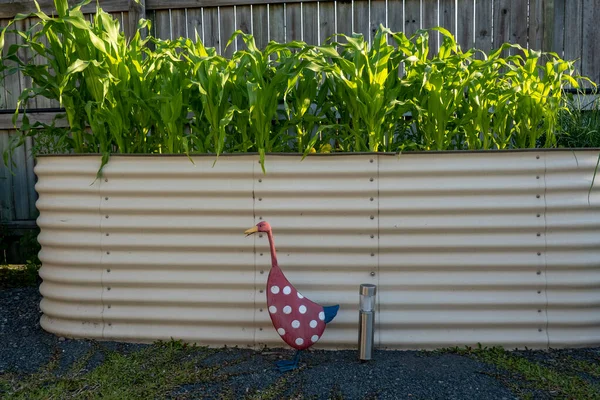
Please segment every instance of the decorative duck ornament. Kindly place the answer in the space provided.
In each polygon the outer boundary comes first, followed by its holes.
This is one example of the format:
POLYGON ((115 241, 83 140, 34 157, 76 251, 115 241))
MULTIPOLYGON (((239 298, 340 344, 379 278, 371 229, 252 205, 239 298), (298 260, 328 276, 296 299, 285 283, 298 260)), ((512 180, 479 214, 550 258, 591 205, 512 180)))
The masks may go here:
POLYGON ((268 311, 273 325, 282 340, 298 351, 292 360, 285 360, 277 362, 277 367, 283 372, 297 368, 301 351, 307 349, 316 343, 322 336, 328 323, 334 319, 339 309, 339 305, 324 307, 304 297, 287 279, 278 265, 272 230, 269 223, 265 221, 259 223, 254 227, 245 231, 246 236, 259 232, 265 233, 269 241, 272 266, 268 277, 266 290, 268 311))

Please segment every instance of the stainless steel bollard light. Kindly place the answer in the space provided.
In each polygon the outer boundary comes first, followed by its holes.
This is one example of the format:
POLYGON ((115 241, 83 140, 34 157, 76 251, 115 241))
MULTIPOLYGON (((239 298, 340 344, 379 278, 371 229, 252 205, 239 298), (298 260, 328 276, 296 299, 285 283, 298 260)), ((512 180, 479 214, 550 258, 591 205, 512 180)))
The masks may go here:
POLYGON ((375 305, 376 285, 370 284, 361 284, 360 287, 359 326, 359 359, 362 361, 372 359, 372 355, 374 344, 375 314, 375 305))

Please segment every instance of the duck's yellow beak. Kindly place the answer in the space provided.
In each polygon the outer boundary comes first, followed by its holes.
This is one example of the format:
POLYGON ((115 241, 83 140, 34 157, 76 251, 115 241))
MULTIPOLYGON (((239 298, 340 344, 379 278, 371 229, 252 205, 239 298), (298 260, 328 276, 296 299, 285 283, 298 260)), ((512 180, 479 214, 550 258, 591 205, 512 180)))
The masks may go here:
POLYGON ((254 233, 258 232, 258 228, 255 226, 249 229, 244 232, 246 236, 248 236, 254 233))

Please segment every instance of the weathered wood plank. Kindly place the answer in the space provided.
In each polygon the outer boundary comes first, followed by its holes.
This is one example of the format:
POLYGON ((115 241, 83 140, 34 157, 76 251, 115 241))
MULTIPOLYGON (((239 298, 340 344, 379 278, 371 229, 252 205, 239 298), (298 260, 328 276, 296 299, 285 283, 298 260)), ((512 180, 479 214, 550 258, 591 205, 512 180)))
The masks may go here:
POLYGON ((267 6, 265 5, 257 5, 253 7, 253 27, 254 33, 253 33, 257 47, 260 49, 264 49, 269 41, 268 13, 267 6))
POLYGON ((354 29, 355 33, 362 34, 365 41, 370 41, 371 35, 370 36, 369 17, 369 5, 367 1, 354 1, 354 29))
POLYGON ((171 22, 169 13, 168 9, 167 11, 162 10, 160 11, 156 11, 155 16, 155 33, 156 37, 163 39, 171 39, 172 35, 171 26, 171 22))
POLYGON ((297 41, 303 40, 302 16, 301 13, 301 5, 295 3, 293 4, 286 4, 286 15, 287 37, 287 41, 299 40, 297 41))
POLYGON ((544 0, 530 0, 529 24, 528 29, 529 45, 531 49, 536 50, 542 50, 544 43, 544 0))
POLYGON ((192 40, 196 41, 196 33, 200 40, 204 43, 203 35, 202 16, 202 9, 198 8, 196 9, 187 9, 187 17, 186 22, 188 35, 192 40))
MULTIPOLYGON (((127 36, 131 38, 136 34, 138 25, 140 19, 145 19, 146 15, 145 0, 138 0, 139 2, 129 0, 129 6, 127 14, 127 20, 128 24, 126 32, 127 36)), ((144 37, 144 32, 139 33, 144 37)))
POLYGON ((421 28, 421 7, 420 0, 404 0, 405 2, 404 8, 405 12, 404 18, 405 22, 405 32, 406 36, 410 38, 413 35, 421 28))
MULTIPOLYGON (((252 34, 252 13, 251 6, 236 6, 236 14, 236 30, 240 30, 246 34, 252 34)), ((239 35, 236 40, 238 50, 246 49, 247 47, 242 39, 239 35)))
POLYGON ((29 207, 28 212, 29 214, 27 219, 31 219, 35 218, 37 213, 36 202, 38 198, 37 193, 35 189, 35 184, 37 180, 34 170, 35 164, 35 160, 33 156, 32 151, 34 140, 32 137, 27 137, 25 143, 25 153, 27 156, 26 163, 27 177, 28 185, 27 183, 28 193, 29 207))
MULTIPOLYGON (((16 166, 13 170, 12 185, 11 189, 12 199, 12 203, 14 206, 14 215, 16 220, 25 220, 30 218, 29 193, 29 182, 27 170, 27 157, 25 144, 23 145, 13 151, 12 158, 16 166)), ((19 134, 13 131, 14 132, 8 134, 9 140, 17 138, 15 137, 19 134)))
MULTIPOLYGON (((32 87, 32 79, 19 72, 18 74, 19 82, 19 87, 20 91, 32 87)), ((19 58, 29 64, 29 63, 33 62, 33 53, 20 48, 17 54, 19 58)), ((29 29, 30 25, 28 20, 22 20, 16 22, 16 26, 19 31, 24 32, 29 29)), ((35 107, 35 100, 30 100, 25 104, 20 106, 23 107, 30 108, 35 107)), ((18 36, 16 41, 18 44, 22 44, 26 41, 22 37, 18 36)))
POLYGON ((518 44, 527 49, 528 41, 528 6, 527 2, 520 0, 511 0, 510 7, 510 36, 509 41, 514 44, 518 44))
MULTIPOLYGON (((22 78, 21 73, 18 72, 10 74, 5 73, 4 84, 3 84, 5 92, 4 95, 4 108, 11 109, 16 109, 18 98, 21 92, 21 80, 22 78)), ((3 55, 6 56, 10 51, 12 46, 17 44, 21 41, 18 35, 7 31, 5 35, 5 45, 3 49, 3 55)), ((17 67, 16 63, 10 60, 6 60, 4 64, 8 67, 17 67)))
POLYGON ((380 24, 386 27, 388 26, 386 14, 386 0, 371 0, 370 27, 370 35, 373 39, 376 32, 380 25, 380 24))
POLYGON ((455 35, 457 41, 463 51, 467 51, 475 46, 475 17, 474 13, 475 11, 474 5, 476 3, 472 0, 457 0, 457 31, 455 35))
MULTIPOLYGON (((0 221, 2 222, 15 220, 15 212, 12 197, 12 175, 2 160, 0 163, 0 221)), ((0 130, 0 153, 2 153, 8 148, 9 140, 8 130, 0 130)))
POLYGON ((243 5, 258 5, 275 4, 292 3, 290 4, 299 3, 314 3, 321 0, 167 0, 146 0, 146 8, 154 10, 172 8, 170 9, 178 8, 209 7, 243 5))
MULTIPOLYGON (((352 1, 337 1, 337 33, 339 33, 350 36, 352 35, 353 26, 352 11, 352 1)), ((344 40, 338 37, 336 40, 339 41, 344 40)))
MULTIPOLYGON (((320 22, 320 44, 325 44, 330 37, 336 33, 335 30, 335 2, 321 2, 320 5, 320 22)), ((330 40, 335 40, 335 38, 331 38, 330 40)))
POLYGON ((307 4, 303 4, 302 7, 303 19, 302 17, 303 31, 303 39, 307 44, 314 45, 318 45, 320 40, 319 33, 318 20, 319 18, 318 7, 317 3, 311 3, 307 4))
POLYGON ((270 39, 280 43, 286 42, 285 35, 285 21, 284 6, 285 5, 281 4, 270 5, 269 10, 270 36, 270 39))
MULTIPOLYGON (((511 0, 494 0, 494 26, 493 48, 496 49, 500 47, 504 42, 509 42, 511 37, 510 32, 510 19, 511 21, 510 4, 511 0)), ((510 55, 510 52, 506 53, 510 55)))
POLYGON ((174 40, 178 39, 182 37, 187 37, 186 14, 186 9, 179 9, 177 10, 171 10, 171 25, 172 37, 174 40))
POLYGON ((565 43, 564 50, 564 58, 570 60, 577 60, 574 67, 581 71, 582 69, 583 44, 584 42, 582 21, 584 12, 583 5, 584 5, 583 0, 570 0, 565 3, 564 14, 564 22, 565 26, 564 33, 564 39, 565 43))
MULTIPOLYGON (((52 123, 52 119, 55 117, 56 113, 52 112, 26 112, 31 125, 37 122, 40 122, 48 125, 52 123)), ((12 122, 13 113, 2 113, 0 116, 0 130, 13 130, 14 126, 12 122)), ((55 124, 56 127, 67 127, 68 125, 65 119, 58 119, 55 124)), ((16 123, 19 127, 22 122, 22 113, 20 113, 16 123)))
MULTIPOLYGON (((476 1, 475 22, 475 47, 480 50, 487 52, 493 47, 492 26, 493 18, 492 20, 493 3, 490 1, 476 1)), ((481 56, 477 55, 478 59, 481 56)))
POLYGON ((404 23, 403 21, 404 17, 403 6, 403 0, 397 1, 388 1, 388 17, 389 29, 393 32, 402 32, 404 27, 404 23))
MULTIPOLYGON (((453 34, 456 38, 457 34, 456 27, 456 22, 455 13, 456 9, 455 4, 455 0, 440 0, 439 14, 439 25, 445 28, 453 34)), ((439 39, 442 40, 442 38, 439 39)))
POLYGON ((204 16, 203 20, 204 28, 204 42, 205 46, 210 47, 214 47, 220 55, 219 27, 218 12, 217 7, 211 7, 209 8, 204 8, 204 16))
POLYGON ((543 0, 543 7, 544 28, 543 47, 544 51, 555 51, 560 55, 564 55, 565 41, 564 33, 566 30, 565 24, 566 0, 543 0))
POLYGON ((598 24, 600 20, 600 6, 597 0, 583 0, 583 21, 582 25, 584 34, 583 36, 582 64, 581 69, 583 74, 590 77, 595 83, 600 83, 600 29, 598 29, 598 24))
MULTIPOLYGON (((430 29, 434 27, 439 25, 439 16, 438 1, 434 0, 432 1, 424 1, 421 3, 421 7, 422 29, 430 29)), ((439 46, 439 36, 437 32, 433 31, 429 31, 429 58, 431 58, 433 54, 437 54, 439 46)))
POLYGON ((225 56, 229 58, 231 57, 236 49, 235 41, 228 46, 227 45, 232 35, 236 31, 235 22, 235 18, 234 7, 220 7, 220 27, 221 31, 222 53, 225 56))

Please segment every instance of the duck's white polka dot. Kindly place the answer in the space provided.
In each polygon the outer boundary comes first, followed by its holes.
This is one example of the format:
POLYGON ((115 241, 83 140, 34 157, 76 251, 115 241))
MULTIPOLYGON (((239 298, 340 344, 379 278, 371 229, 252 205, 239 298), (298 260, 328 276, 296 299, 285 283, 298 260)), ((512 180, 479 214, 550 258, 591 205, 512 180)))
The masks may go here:
POLYGON ((277 308, 275 306, 271 306, 269 307, 269 311, 271 314, 275 314, 277 312, 277 308))
POLYGON ((286 314, 290 314, 292 310, 290 306, 286 306, 283 308, 283 312, 286 314))
POLYGON ((303 299, 305 297, 303 295, 298 292, 297 291, 297 295, 299 299, 303 299))
POLYGON ((291 288, 289 286, 285 286, 287 287, 284 287, 283 292, 285 295, 289 295, 291 292, 291 288))
POLYGON ((309 324, 311 328, 316 328, 317 324, 318 324, 316 320, 311 320, 309 324))
POLYGON ((319 314, 319 318, 320 320, 324 320, 325 318, 324 312, 320 312, 319 314))
POLYGON ((299 308, 299 312, 302 314, 305 314, 307 310, 307 308, 303 305, 302 304, 299 308))
POLYGON ((277 286, 272 286, 271 288, 271 292, 274 294, 278 294, 280 290, 281 289, 277 286))
POLYGON ((297 338, 295 342, 298 345, 302 345, 304 342, 305 341, 301 338, 297 338))
POLYGON ((292 324, 291 324, 293 328, 299 328, 300 326, 300 322, 297 320, 292 321, 292 324))
POLYGON ((280 336, 284 336, 286 332, 285 331, 283 328, 278 328, 277 331, 278 332, 280 336))
POLYGON ((318 335, 314 335, 311 337, 311 341, 314 343, 318 341, 319 340, 319 336, 318 335))

